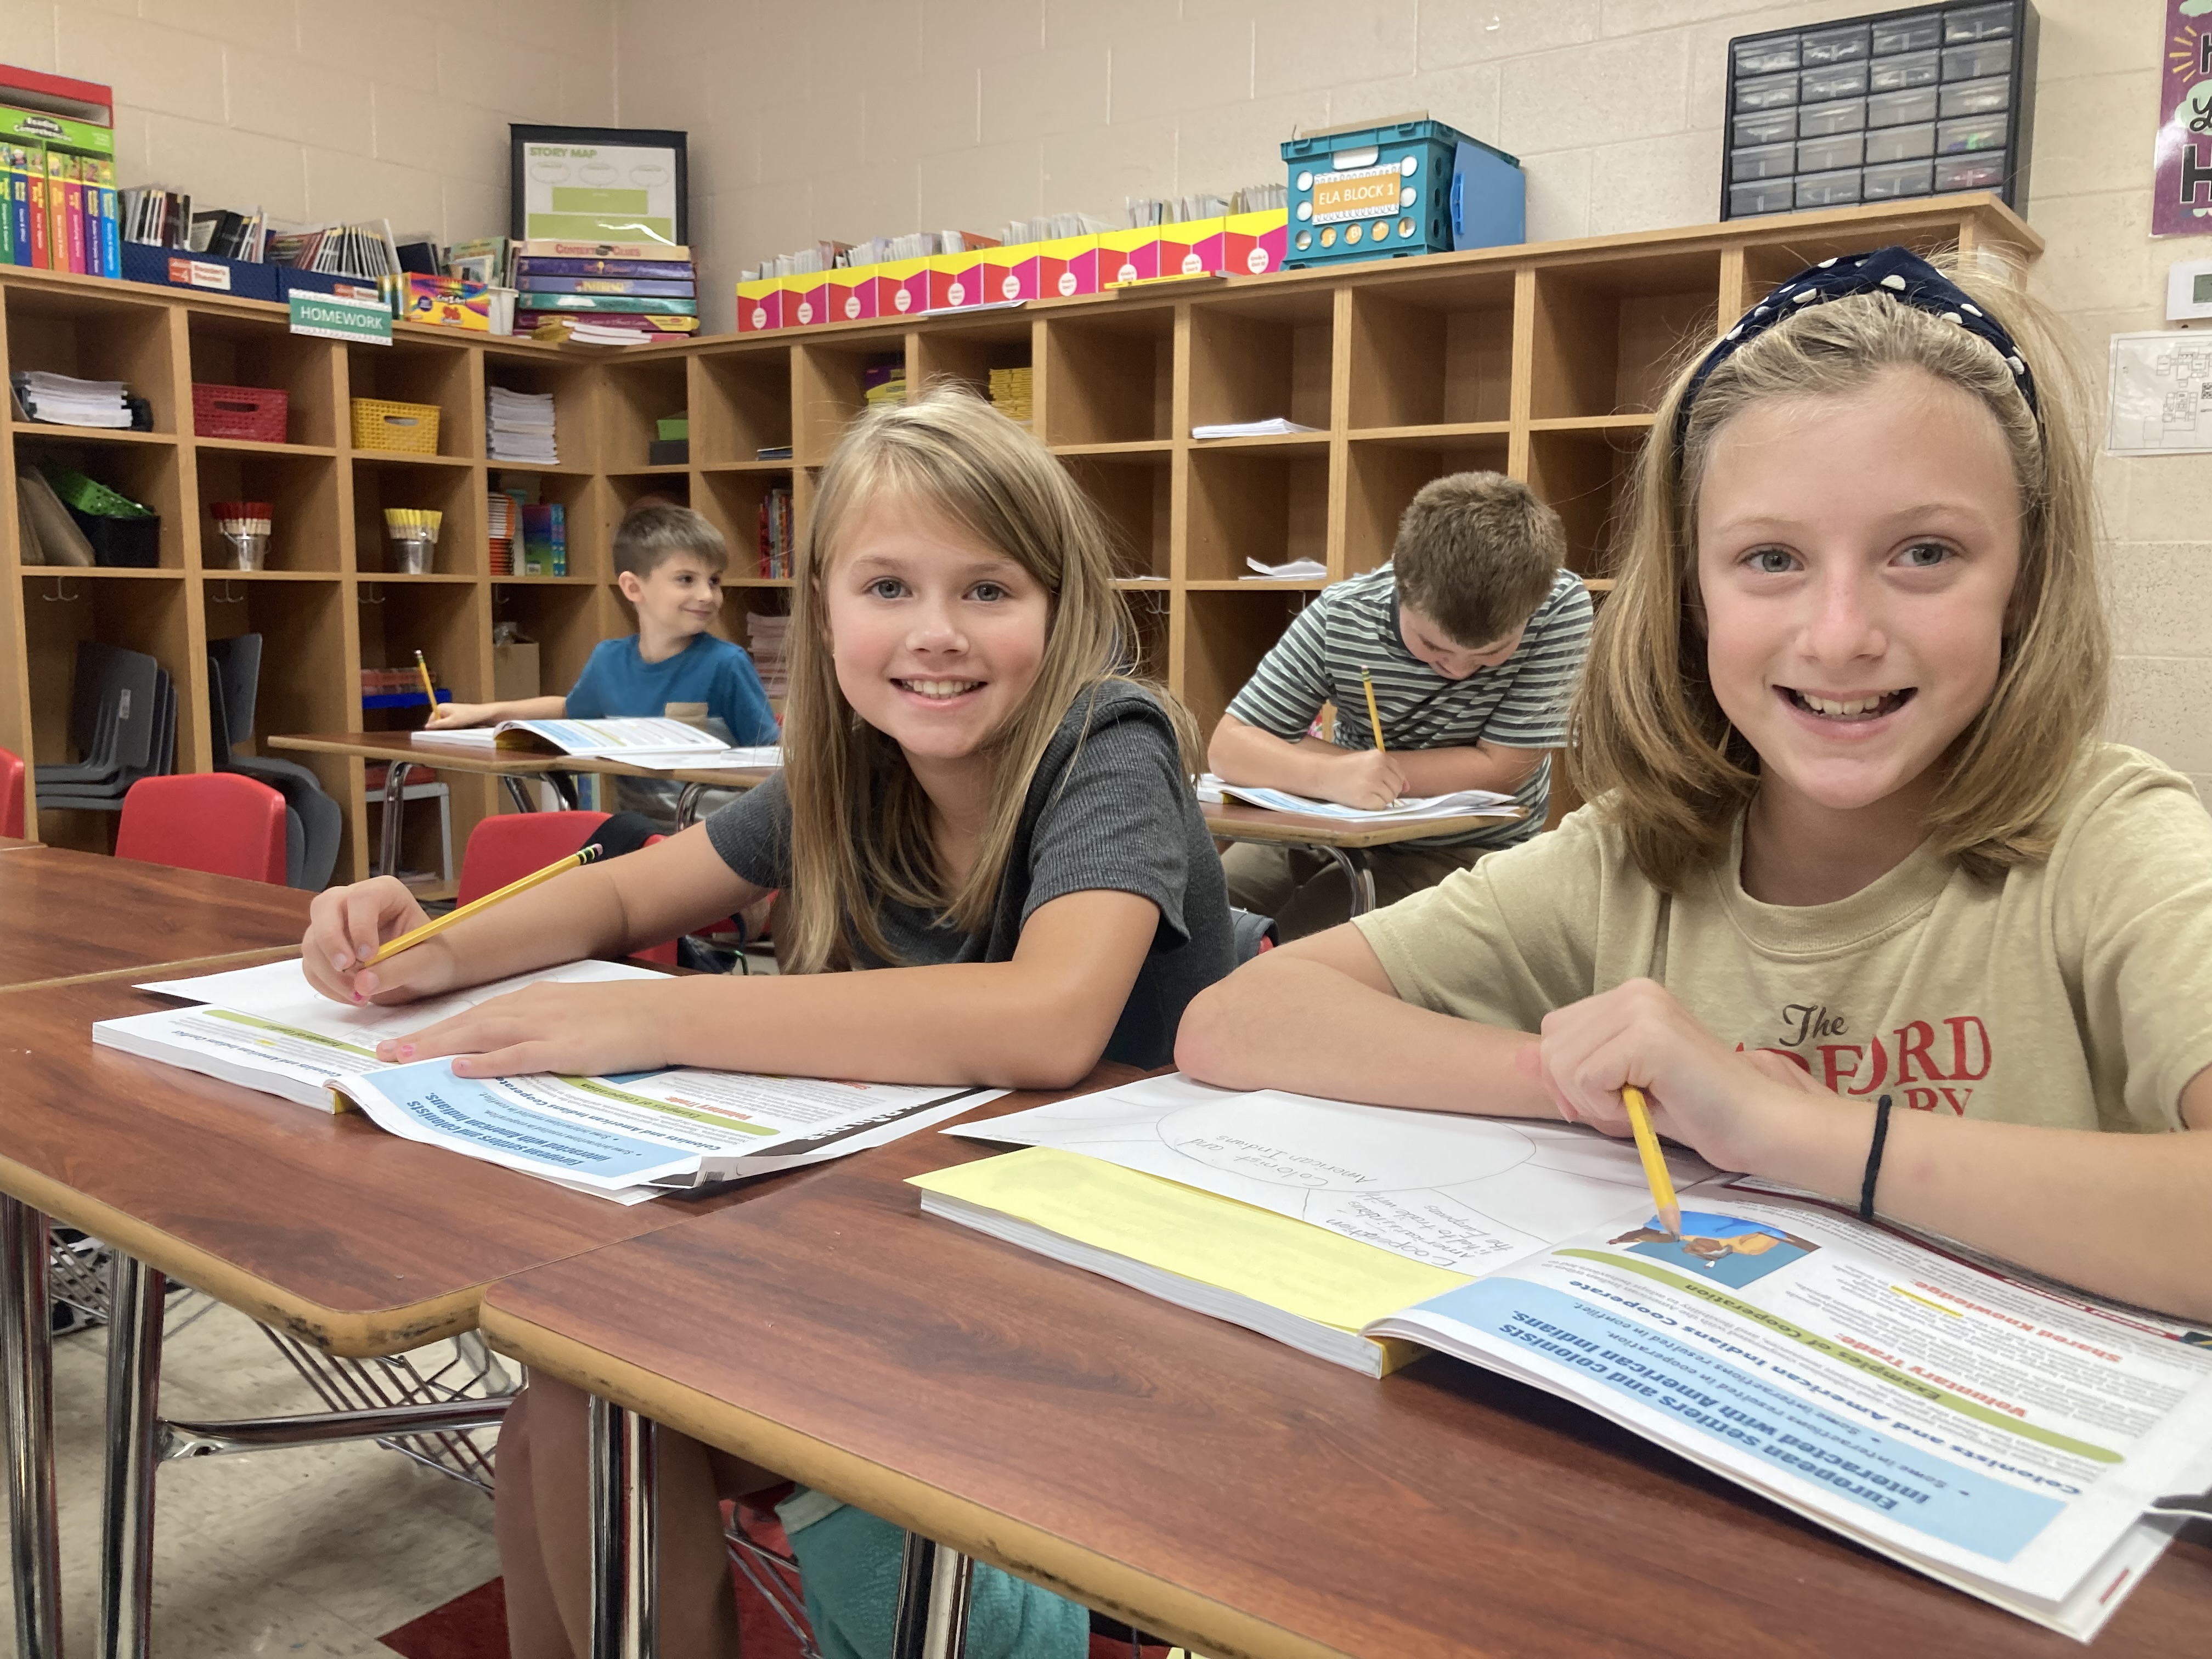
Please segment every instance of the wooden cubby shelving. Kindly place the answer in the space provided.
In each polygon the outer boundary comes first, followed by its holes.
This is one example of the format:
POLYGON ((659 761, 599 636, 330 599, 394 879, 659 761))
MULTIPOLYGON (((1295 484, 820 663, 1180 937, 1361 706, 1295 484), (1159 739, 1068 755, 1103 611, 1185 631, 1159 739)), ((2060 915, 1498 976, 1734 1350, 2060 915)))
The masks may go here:
MULTIPOLYGON (((820 468, 862 402, 869 368, 902 362, 909 388, 955 380, 982 388, 994 368, 1032 367, 1034 425, 1112 526, 1144 656, 1208 726, 1320 582, 1245 581, 1246 560, 1319 559, 1334 580, 1385 562, 1404 505, 1426 479, 1473 466, 1524 477, 1565 520, 1573 566, 1599 586, 1621 490, 1671 362, 1771 284, 1815 259, 1897 241, 1922 249, 1997 245, 2033 258, 2041 239, 1992 196, 1975 195, 1247 278, 1161 285, 1024 308, 605 351, 400 325, 389 349, 292 337, 278 306, 0 266, 0 366, 125 380, 155 408, 152 434, 113 434, 13 423, 0 459, 0 490, 10 495, 17 465, 52 456, 108 481, 162 514, 158 568, 70 570, 20 563, 14 513, 0 514, 0 745, 44 763, 72 760, 66 730, 76 641, 91 636, 155 654, 179 685, 178 769, 210 765, 206 640, 253 630, 267 640, 255 736, 420 723, 360 708, 359 670, 405 665, 421 647, 457 699, 490 696, 492 624, 511 619, 540 644, 543 690, 564 690, 599 640, 635 625, 612 583, 611 536, 623 511, 647 495, 689 503, 716 522, 732 544, 723 630, 742 642, 747 613, 788 611, 789 582, 754 574, 757 510, 769 489, 789 488, 803 528, 820 468), (525 478, 568 510, 568 577, 491 576, 485 548, 484 496, 496 473, 525 478), (277 446, 194 435, 192 382, 281 386, 290 395, 290 441, 277 446), (561 462, 553 467, 490 464, 485 455, 486 384, 556 397, 561 462), (350 447, 349 398, 435 403, 442 411, 439 454, 406 457, 350 447), (278 519, 266 570, 247 574, 208 568, 206 501, 268 499, 278 519), (409 578, 388 571, 381 508, 435 506, 446 514, 433 574, 409 578), (1317 430, 1289 438, 1197 442, 1191 427, 1281 416, 1317 430), (685 410, 692 425, 688 465, 650 465, 654 420, 685 410)), ((298 755, 349 809, 339 878, 367 873, 374 813, 358 761, 298 755)), ((449 772, 456 840, 500 804, 490 781, 449 772)), ((106 846, 112 815, 42 814, 46 839, 106 846)))

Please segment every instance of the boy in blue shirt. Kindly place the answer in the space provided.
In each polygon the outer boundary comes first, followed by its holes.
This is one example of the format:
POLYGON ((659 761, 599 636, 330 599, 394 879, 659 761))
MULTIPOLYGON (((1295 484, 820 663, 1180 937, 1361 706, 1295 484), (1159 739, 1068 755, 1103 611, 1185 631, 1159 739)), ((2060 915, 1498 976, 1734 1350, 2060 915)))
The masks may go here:
MULTIPOLYGON (((734 745, 766 745, 779 742, 779 728, 747 652, 708 631, 720 609, 722 575, 728 563, 726 544, 713 525, 689 507, 658 504, 641 507, 627 516, 616 532, 613 550, 618 586, 637 611, 638 633, 599 644, 568 694, 490 703, 442 705, 430 723, 433 729, 489 724, 512 720, 651 716, 680 720, 710 731, 734 745)), ((675 787, 645 780, 617 780, 620 801, 672 830, 675 787)))

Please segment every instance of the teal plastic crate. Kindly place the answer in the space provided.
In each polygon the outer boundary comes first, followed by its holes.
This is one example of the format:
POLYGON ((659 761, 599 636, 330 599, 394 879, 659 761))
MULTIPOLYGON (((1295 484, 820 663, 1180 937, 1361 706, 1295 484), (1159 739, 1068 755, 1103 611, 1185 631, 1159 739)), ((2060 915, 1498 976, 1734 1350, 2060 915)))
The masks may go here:
POLYGON ((1301 137, 1280 146, 1289 169, 1289 239, 1285 264, 1289 269, 1518 243, 1525 239, 1525 181, 1517 159, 1438 121, 1411 118, 1385 125, 1340 129, 1301 137))

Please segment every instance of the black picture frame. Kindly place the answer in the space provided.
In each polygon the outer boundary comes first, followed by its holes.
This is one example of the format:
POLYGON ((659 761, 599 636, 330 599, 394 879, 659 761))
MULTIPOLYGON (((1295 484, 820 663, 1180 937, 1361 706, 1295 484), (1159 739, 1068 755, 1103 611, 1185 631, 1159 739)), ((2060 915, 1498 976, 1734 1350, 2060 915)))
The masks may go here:
POLYGON ((533 143, 619 146, 666 149, 672 152, 676 188, 675 242, 689 246, 688 132, 679 130, 610 128, 510 124, 510 237, 518 241, 526 240, 525 149, 533 143))

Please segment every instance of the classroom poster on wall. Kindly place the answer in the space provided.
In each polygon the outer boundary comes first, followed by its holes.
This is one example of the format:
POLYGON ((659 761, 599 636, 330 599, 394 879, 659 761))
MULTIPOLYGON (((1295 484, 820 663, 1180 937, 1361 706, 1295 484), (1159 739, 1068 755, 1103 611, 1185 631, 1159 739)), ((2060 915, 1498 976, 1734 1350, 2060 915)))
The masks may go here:
POLYGON ((2212 234, 2212 0, 2167 0, 2159 125, 2154 152, 2153 235, 2212 234))
POLYGON ((555 240, 684 246, 688 236, 686 133, 666 130, 556 127, 511 125, 512 235, 518 240, 555 240))

